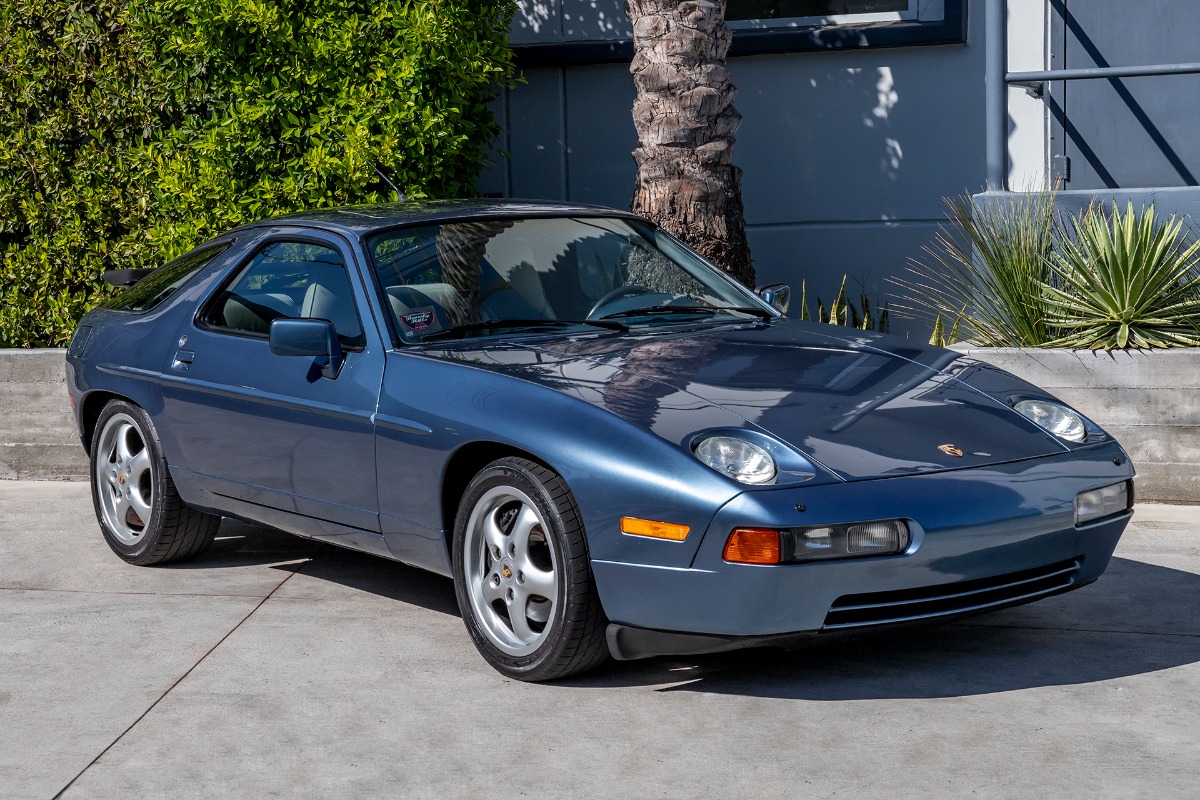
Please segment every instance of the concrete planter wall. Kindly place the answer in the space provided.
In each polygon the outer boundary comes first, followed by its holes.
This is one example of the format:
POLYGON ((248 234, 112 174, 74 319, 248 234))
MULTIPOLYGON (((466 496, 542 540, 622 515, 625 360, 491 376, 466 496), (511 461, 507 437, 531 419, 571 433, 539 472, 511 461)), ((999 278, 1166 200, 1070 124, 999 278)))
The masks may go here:
POLYGON ((1050 349, 978 348, 956 344, 952 349, 1006 370, 1054 394, 1105 428, 1125 447, 1137 469, 1136 491, 1139 500, 1173 503, 1200 503, 1200 349, 1100 352, 1050 349))
MULTIPOLYGON (((973 348, 957 344, 954 349, 1011 372, 1050 391, 1109 430, 1127 448, 1138 470, 1137 490, 1141 500, 1177 503, 1200 503, 1200 349, 1141 352, 1092 353, 1088 351, 973 348)), ((39 350, 0 350, 0 479, 85 479, 88 461, 76 435, 65 388, 65 352, 60 349, 39 350)))
POLYGON ((65 349, 30 350, 0 349, 0 479, 84 479, 87 474, 87 459, 76 433, 65 384, 65 349))

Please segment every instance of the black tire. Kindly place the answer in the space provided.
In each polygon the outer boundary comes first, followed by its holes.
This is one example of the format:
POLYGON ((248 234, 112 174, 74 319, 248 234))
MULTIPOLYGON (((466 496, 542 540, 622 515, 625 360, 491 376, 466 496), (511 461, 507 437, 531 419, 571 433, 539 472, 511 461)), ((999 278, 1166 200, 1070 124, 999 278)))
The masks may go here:
POLYGON ((119 557, 134 565, 151 565, 191 559, 208 549, 216 535, 221 518, 189 507, 178 495, 168 469, 154 426, 145 411, 133 403, 113 399, 102 410, 93 433, 90 454, 90 481, 95 512, 106 542, 119 557), (120 506, 122 492, 128 498, 131 489, 139 493, 136 500, 149 508, 149 520, 144 520, 127 500, 120 506), (134 455, 119 465, 116 440, 122 436, 127 444, 125 451, 134 455), (140 466, 132 468, 127 465, 135 462, 140 466))
MULTIPOLYGON (((586 536, 575 499, 560 475, 529 459, 510 457, 492 462, 473 478, 460 501, 453 538, 453 564, 456 593, 461 614, 474 644, 489 664, 506 676, 525 681, 548 681, 582 673, 606 661, 609 655, 605 639, 606 621, 593 580, 586 536), (514 632, 513 616, 505 614, 504 600, 496 599, 487 604, 487 588, 475 589, 494 577, 496 590, 513 594, 498 582, 507 559, 493 559, 486 538, 472 522, 492 513, 492 519, 511 519, 509 531, 515 539, 518 515, 511 503, 523 504, 512 498, 506 507, 504 498, 522 496, 531 500, 539 522, 526 537, 530 559, 539 551, 545 570, 540 575, 555 575, 553 606, 531 642, 515 642, 515 648, 532 647, 532 652, 514 654, 513 647, 506 647, 507 632, 496 625, 506 620, 514 632), (499 608, 501 613, 492 614, 489 610, 499 608)), ((531 599, 520 607, 532 609, 552 605, 534 590, 516 586, 523 573, 516 569, 505 578, 517 592, 524 591, 531 599)), ((531 615, 526 624, 536 624, 531 615)))

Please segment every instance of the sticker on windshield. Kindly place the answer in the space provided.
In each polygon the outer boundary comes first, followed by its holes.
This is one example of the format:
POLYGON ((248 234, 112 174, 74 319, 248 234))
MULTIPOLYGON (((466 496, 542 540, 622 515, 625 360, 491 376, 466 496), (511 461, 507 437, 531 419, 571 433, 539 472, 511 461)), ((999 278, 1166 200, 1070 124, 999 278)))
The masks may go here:
POLYGON ((408 329, 412 331, 423 331, 431 327, 436 321, 434 310, 431 306, 430 308, 416 309, 405 314, 400 317, 402 324, 408 329))

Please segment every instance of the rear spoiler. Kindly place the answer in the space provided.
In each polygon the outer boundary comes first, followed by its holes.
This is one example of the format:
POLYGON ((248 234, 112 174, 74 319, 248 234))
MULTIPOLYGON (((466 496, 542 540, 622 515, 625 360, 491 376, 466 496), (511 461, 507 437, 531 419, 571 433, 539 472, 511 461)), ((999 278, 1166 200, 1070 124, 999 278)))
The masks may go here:
POLYGON ((155 268, 138 268, 140 269, 110 270, 104 272, 103 277, 104 281, 115 287, 122 288, 132 286, 153 272, 155 268))

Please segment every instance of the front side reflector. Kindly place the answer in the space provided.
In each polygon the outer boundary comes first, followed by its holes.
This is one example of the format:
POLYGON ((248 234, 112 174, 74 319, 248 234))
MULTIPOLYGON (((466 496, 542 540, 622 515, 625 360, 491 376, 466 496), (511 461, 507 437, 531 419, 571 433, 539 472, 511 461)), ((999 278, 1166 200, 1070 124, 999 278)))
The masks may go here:
POLYGON ((779 531, 773 529, 739 528, 732 531, 724 548, 723 557, 727 562, 751 564, 780 564, 781 547, 779 531))
POLYGON ((621 531, 625 534, 678 541, 683 541, 690 531, 690 527, 686 525, 628 517, 622 517, 620 524, 621 531))
POLYGON ((1079 493, 1075 499, 1075 525, 1079 525, 1123 512, 1130 507, 1129 481, 1122 482, 1093 490, 1079 493))

